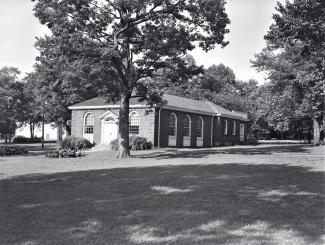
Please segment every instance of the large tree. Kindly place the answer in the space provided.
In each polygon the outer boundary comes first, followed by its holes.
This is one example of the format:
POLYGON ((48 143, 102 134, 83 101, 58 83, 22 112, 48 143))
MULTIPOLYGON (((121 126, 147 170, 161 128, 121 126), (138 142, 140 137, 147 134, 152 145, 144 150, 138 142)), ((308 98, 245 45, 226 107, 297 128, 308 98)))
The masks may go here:
POLYGON ((203 76, 202 76, 200 80, 201 82, 201 87, 217 93, 223 92, 227 92, 232 91, 233 87, 234 86, 236 82, 236 78, 235 74, 231 68, 221 63, 221 64, 217 65, 213 65, 206 69, 203 76))
POLYGON ((275 89, 273 93, 277 94, 290 93, 295 100, 296 105, 295 109, 302 117, 308 115, 313 122, 314 134, 314 144, 318 146, 319 142, 320 129, 319 124, 323 121, 324 115, 325 64, 325 1, 321 0, 295 0, 291 2, 287 1, 283 4, 278 3, 276 8, 277 12, 273 17, 275 23, 271 25, 269 32, 265 37, 268 46, 258 55, 253 63, 259 70, 263 70, 268 72, 269 78, 275 89))
MULTIPOLYGON (((153 88, 156 83, 148 82, 148 78, 165 77, 171 71, 173 71, 168 81, 179 82, 176 70, 184 71, 185 62, 182 58, 188 50, 194 49, 196 45, 207 51, 218 45, 225 46, 224 36, 228 31, 225 26, 230 22, 225 12, 225 0, 208 0, 204 1, 196 0, 185 1, 181 0, 108 0, 104 1, 88 0, 34 0, 36 3, 34 8, 35 14, 42 24, 46 24, 56 38, 62 43, 68 43, 77 38, 89 41, 101 49, 103 63, 106 62, 118 79, 118 93, 113 94, 120 101, 119 124, 119 158, 129 156, 129 101, 132 96, 136 96, 143 100, 151 100, 159 97, 159 92, 153 88)), ((166 79, 153 79, 159 83, 166 79)))
POLYGON ((38 102, 37 104, 37 100, 39 93, 39 91, 35 85, 34 79, 31 73, 23 79, 23 92, 21 109, 21 113, 19 116, 19 122, 23 125, 18 125, 20 126, 28 124, 29 126, 30 132, 30 136, 33 140, 34 136, 34 130, 36 126, 39 126, 42 120, 42 106, 41 108, 38 102))
POLYGON ((38 38, 35 45, 39 52, 34 72, 28 75, 26 79, 33 92, 38 109, 44 114, 47 121, 56 123, 57 125, 63 124, 69 132, 70 111, 68 110, 68 106, 101 94, 105 94, 109 90, 111 96, 117 93, 115 80, 108 66, 101 58, 100 47, 85 39, 74 36, 70 37, 68 42, 64 37, 46 36, 43 38, 38 38))
POLYGON ((18 81, 18 76, 20 73, 18 69, 13 67, 2 67, 0 70, 0 134, 4 136, 7 144, 8 138, 10 142, 11 135, 14 135, 16 127, 16 121, 19 120, 22 113, 23 84, 18 81))
MULTIPOLYGON (((196 70, 192 68, 193 73, 191 79, 188 79, 186 83, 177 84, 166 89, 168 93, 189 98, 201 100, 207 100, 215 103, 229 110, 247 111, 249 107, 247 102, 248 96, 247 86, 252 86, 248 81, 248 83, 236 80, 235 74, 231 68, 221 64, 217 65, 213 65, 206 69, 199 67, 196 70)), ((188 56, 186 60, 188 64, 195 65, 194 57, 188 56)))

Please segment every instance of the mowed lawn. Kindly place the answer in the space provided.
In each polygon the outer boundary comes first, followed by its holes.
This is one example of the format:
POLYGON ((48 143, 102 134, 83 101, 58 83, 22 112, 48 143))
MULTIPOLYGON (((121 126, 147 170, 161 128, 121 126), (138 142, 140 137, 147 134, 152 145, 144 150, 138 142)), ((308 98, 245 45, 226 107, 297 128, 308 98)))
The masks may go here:
POLYGON ((325 240, 325 204, 324 147, 297 146, 285 146, 227 147, 202 150, 182 150, 170 149, 136 153, 131 159, 120 161, 112 158, 112 153, 94 152, 81 159, 48 159, 40 154, 25 156, 0 158, 0 169, 2 176, 0 183, 0 244, 42 245, 53 244, 218 244, 324 244, 325 240), (4 167, 12 163, 12 167, 4 167))

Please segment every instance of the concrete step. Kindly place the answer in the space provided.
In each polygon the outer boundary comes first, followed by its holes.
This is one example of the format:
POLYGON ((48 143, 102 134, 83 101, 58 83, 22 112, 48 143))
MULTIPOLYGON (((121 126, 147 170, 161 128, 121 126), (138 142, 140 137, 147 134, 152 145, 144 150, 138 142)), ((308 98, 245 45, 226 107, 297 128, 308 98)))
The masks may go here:
POLYGON ((99 145, 94 145, 96 146, 92 148, 92 151, 100 151, 111 150, 110 145, 111 144, 97 144, 99 145))

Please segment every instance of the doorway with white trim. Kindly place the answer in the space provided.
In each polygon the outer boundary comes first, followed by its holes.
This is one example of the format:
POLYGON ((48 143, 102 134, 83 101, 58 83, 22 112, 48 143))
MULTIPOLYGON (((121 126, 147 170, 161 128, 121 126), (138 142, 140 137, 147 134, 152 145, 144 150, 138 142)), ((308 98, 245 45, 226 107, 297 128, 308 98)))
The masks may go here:
POLYGON ((100 116, 101 122, 101 144, 110 144, 113 140, 117 139, 118 135, 118 116, 113 113, 109 111, 100 116))

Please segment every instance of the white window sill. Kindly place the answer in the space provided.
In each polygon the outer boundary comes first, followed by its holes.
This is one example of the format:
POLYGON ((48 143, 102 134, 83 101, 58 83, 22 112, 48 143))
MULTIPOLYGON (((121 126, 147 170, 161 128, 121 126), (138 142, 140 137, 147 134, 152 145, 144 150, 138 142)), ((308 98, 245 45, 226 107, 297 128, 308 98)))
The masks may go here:
POLYGON ((203 145, 203 137, 199 137, 198 139, 197 137, 197 145, 198 147, 202 147, 203 145))
POLYGON ((168 146, 176 146, 177 144, 176 136, 168 136, 168 146))
POLYGON ((189 136, 184 136, 183 139, 183 146, 186 146, 184 147, 189 146, 191 145, 190 138, 189 136))

